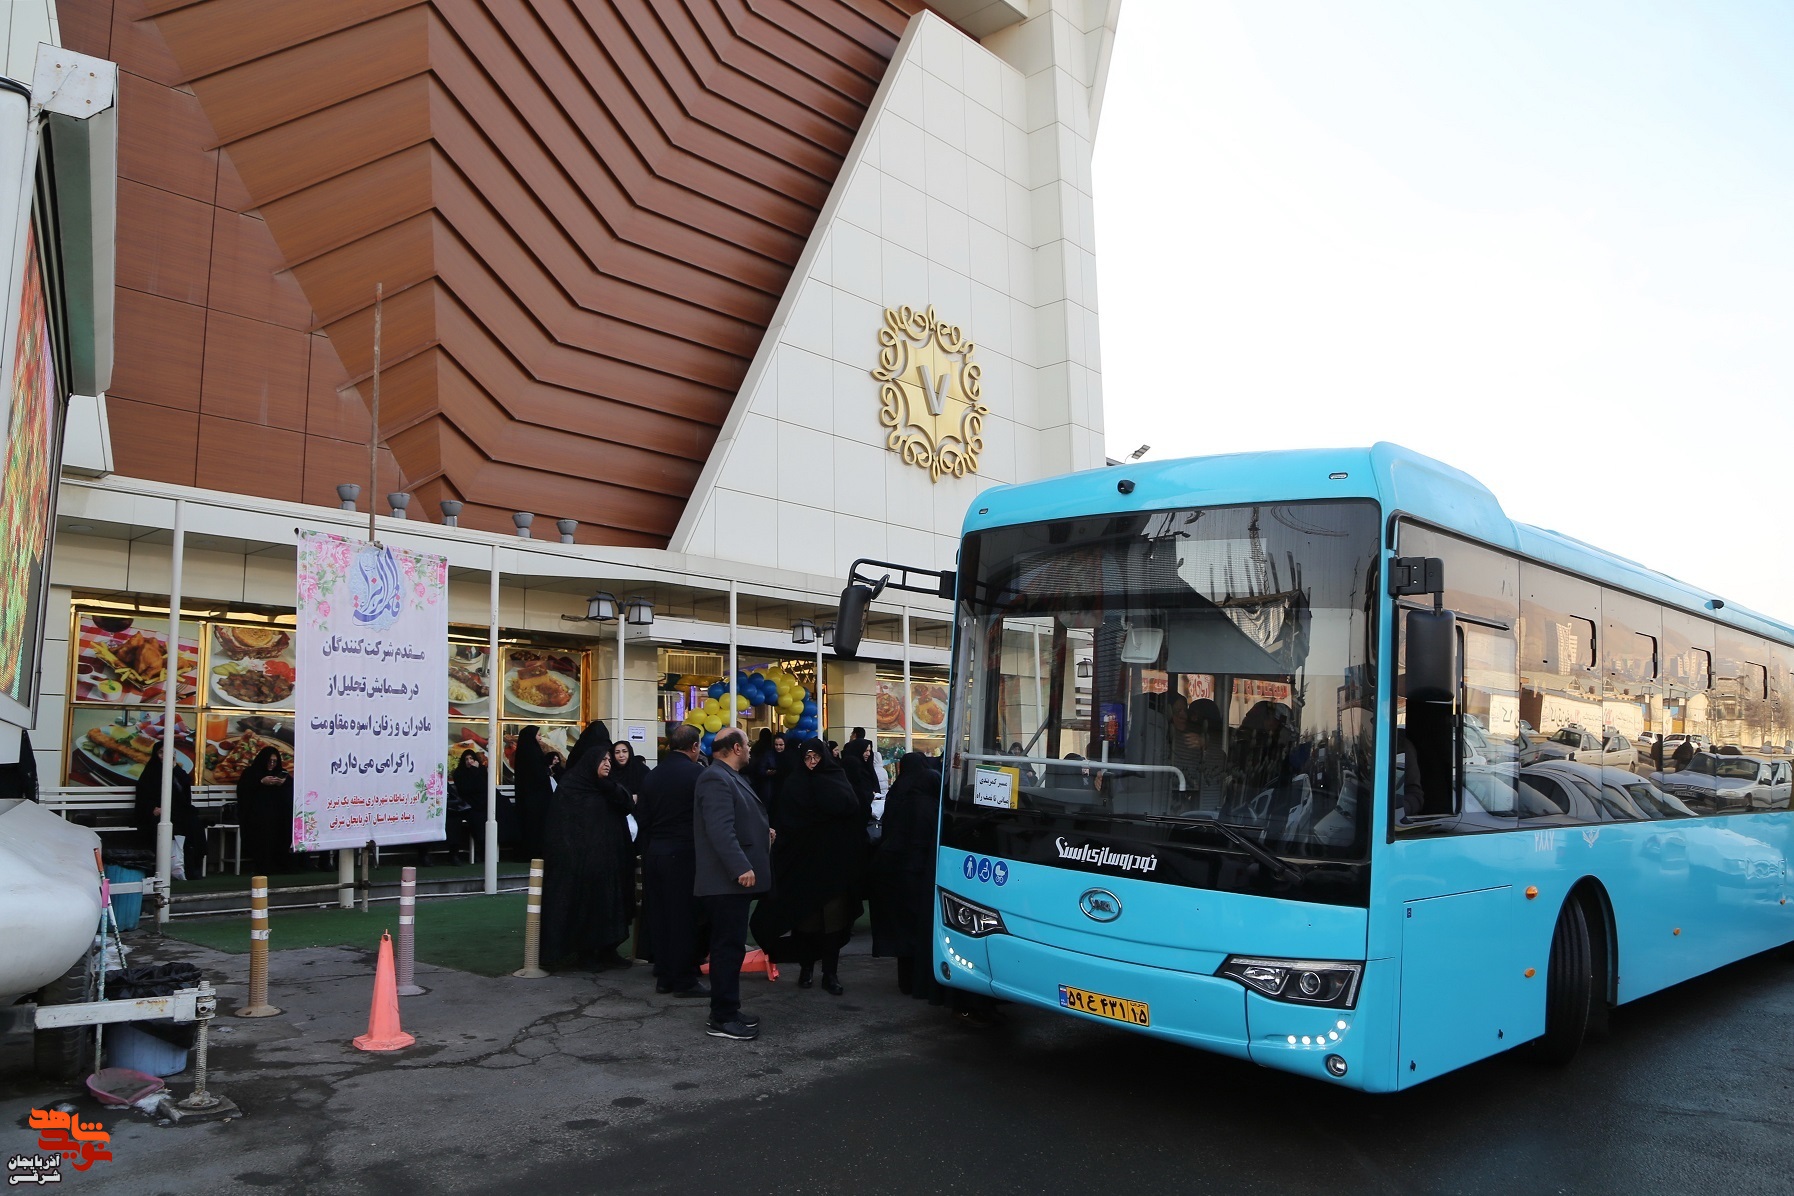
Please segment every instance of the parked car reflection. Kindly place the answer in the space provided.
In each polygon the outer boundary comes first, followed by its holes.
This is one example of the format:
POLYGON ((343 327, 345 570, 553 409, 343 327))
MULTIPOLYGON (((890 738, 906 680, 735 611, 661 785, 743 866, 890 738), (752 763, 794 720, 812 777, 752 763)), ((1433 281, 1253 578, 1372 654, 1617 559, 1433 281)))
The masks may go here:
POLYGON ((1702 813, 1726 813, 1789 808, 1792 790, 1789 761, 1770 761, 1757 756, 1719 754, 1703 752, 1694 755, 1685 769, 1673 772, 1654 772, 1650 779, 1659 786, 1702 813))

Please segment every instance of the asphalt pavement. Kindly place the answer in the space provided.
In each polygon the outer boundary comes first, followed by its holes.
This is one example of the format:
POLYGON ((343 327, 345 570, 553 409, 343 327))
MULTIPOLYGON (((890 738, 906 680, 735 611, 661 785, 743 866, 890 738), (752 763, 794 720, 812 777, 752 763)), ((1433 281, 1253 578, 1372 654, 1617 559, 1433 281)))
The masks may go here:
MULTIPOLYGON (((105 1114, 114 1159, 67 1178, 61 1190, 130 1193, 346 1192, 937 1193, 1576 1193, 1793 1192, 1794 951, 1765 955, 1618 1010, 1609 1033, 1566 1069, 1543 1068, 1514 1053, 1394 1096, 1365 1096, 1047 1012, 1011 1008, 1006 1025, 982 1032, 896 993, 890 963, 855 955, 843 961, 844 997, 744 977, 747 1002, 765 1021, 759 1041, 738 1044, 702 1035, 705 1004, 655 995, 647 968, 522 982, 419 966, 428 994, 403 1000, 403 1016, 419 1045, 394 1055, 362 1055, 347 1040, 366 1028, 372 953, 320 947, 274 954, 272 997, 284 1015, 262 1021, 220 1017, 213 1040, 214 1084, 244 1108, 233 1122, 172 1128, 134 1114, 105 1114)), ((31 1149, 27 1111, 69 1091, 19 1073, 17 1051, 0 1054, 0 1155, 31 1149)), ((191 958, 210 969, 227 1009, 240 999, 244 959, 168 942, 144 953, 191 958)))

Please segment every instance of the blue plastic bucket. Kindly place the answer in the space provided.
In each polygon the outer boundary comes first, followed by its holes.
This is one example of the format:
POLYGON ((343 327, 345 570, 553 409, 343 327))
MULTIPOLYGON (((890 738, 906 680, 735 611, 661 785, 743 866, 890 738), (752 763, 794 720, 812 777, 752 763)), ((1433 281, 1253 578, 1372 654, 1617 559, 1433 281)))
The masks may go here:
MULTIPOLYGON (((120 930, 132 930, 136 928, 140 919, 142 907, 142 893, 114 893, 110 897, 113 912, 120 930)), ((142 882, 146 877, 146 873, 110 864, 105 866, 105 874, 108 880, 114 883, 125 883, 142 882)))
POLYGON ((175 1075, 187 1069, 189 1050, 169 1043, 129 1023, 116 1023, 106 1027, 104 1041, 108 1066, 128 1069, 160 1077, 175 1075))

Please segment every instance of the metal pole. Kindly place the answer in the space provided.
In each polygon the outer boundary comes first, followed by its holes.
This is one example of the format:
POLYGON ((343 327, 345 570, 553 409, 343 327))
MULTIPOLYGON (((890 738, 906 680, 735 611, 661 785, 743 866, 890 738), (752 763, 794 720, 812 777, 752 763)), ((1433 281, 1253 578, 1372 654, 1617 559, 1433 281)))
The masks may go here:
POLYGON ((614 717, 616 721, 614 736, 618 741, 628 741, 627 729, 624 723, 623 705, 624 701, 625 641, 625 630, 627 622, 623 610, 619 609, 617 613, 616 654, 616 676, 614 686, 614 717))
POLYGON ((488 785, 484 861, 484 892, 494 895, 498 889, 498 842, 497 799, 503 748, 500 714, 503 673, 499 656, 500 585, 499 548, 495 542, 492 547, 489 581, 488 689, 490 697, 488 723, 488 785))
POLYGON ((402 869, 399 905, 399 933, 397 945, 396 975, 397 991, 401 996, 419 995, 427 991, 414 982, 414 936, 416 868, 408 865, 402 869))
POLYGON ((549 974, 539 966, 541 894, 543 885, 544 865, 543 859, 531 859, 530 864, 526 917, 523 967, 511 974, 520 978, 542 978, 549 974))
POLYGON ((737 584, 732 578, 729 584, 729 627, 728 702, 724 724, 724 728, 735 726, 737 713, 736 704, 736 678, 738 670, 738 597, 737 584))
POLYGON ((368 498, 369 524, 368 539, 370 543, 376 541, 377 485, 377 448, 379 436, 380 375, 382 328, 382 309, 383 283, 377 283, 374 310, 373 355, 371 422, 369 445, 369 475, 368 498))
POLYGON ((247 1003, 235 1012, 238 1017, 259 1018, 278 1014, 282 1011, 270 1005, 268 997, 268 955, 270 934, 268 912, 268 880, 266 876, 253 876, 251 884, 251 925, 250 970, 247 1003))
POLYGON ((813 696, 818 708, 817 715, 818 737, 827 742, 826 727, 826 718, 827 714, 822 691, 823 669, 823 639, 819 632, 816 638, 816 672, 813 696))
POLYGON ((354 909, 355 862, 353 849, 341 848, 337 851, 338 879, 338 904, 341 909, 354 909))
POLYGON ((1034 694, 1036 707, 1034 720, 1030 725, 1039 726, 1045 723, 1046 719, 1043 692, 1043 686, 1040 656, 1040 636, 1038 624, 1031 628, 1032 640, 1034 683, 1034 694))
POLYGON ((185 499, 176 499, 172 534, 168 655, 166 660, 160 818, 156 828, 157 885, 157 924, 164 928, 171 917, 171 888, 173 845, 173 792, 178 740, 176 730, 178 723, 177 705, 181 673, 180 635, 183 579, 185 499))
POLYGON ((370 911, 371 891, 371 875, 375 844, 371 840, 360 850, 360 870, 361 912, 365 914, 370 911))
POLYGON ((914 706, 911 679, 911 652, 910 609, 905 605, 901 610, 903 676, 903 700, 905 707, 904 723, 905 753, 913 750, 913 734, 914 706))

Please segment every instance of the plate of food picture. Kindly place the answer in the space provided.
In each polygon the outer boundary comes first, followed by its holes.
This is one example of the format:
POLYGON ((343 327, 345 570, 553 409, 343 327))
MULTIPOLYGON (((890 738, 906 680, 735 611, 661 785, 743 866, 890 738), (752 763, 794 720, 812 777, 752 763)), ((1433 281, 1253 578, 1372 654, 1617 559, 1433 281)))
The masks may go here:
POLYGON ((506 707, 546 717, 564 717, 577 713, 580 704, 576 680, 549 668, 542 663, 523 665, 509 669, 506 674, 506 707))
POLYGON ((210 672, 210 689, 220 703, 241 708, 292 708, 296 674, 292 664, 281 660, 234 660, 213 666, 210 672))
POLYGON ((214 650, 234 661, 267 660, 288 656, 292 643, 291 632, 277 627, 216 625, 212 629, 214 650))
MULTIPOLYGON (((101 784, 134 786, 141 776, 161 736, 161 720, 157 718, 134 719, 128 716, 121 716, 110 721, 88 728, 74 739, 72 747, 91 776, 101 784)), ((191 772, 193 765, 190 734, 184 724, 177 723, 176 761, 191 772)))
POLYGON ((943 687, 931 684, 923 684, 915 687, 912 706, 917 728, 933 732, 943 730, 946 722, 946 692, 943 687))
POLYGON ((881 684, 876 695, 876 721, 878 729, 882 731, 901 731, 904 726, 904 713, 900 696, 896 691, 881 684))
POLYGON ((449 664, 448 697, 451 716, 485 714, 490 706, 490 691, 484 650, 473 653, 464 652, 464 646, 457 646, 452 650, 449 664))
POLYGON ((271 747, 277 751, 287 772, 292 773, 294 766, 294 747, 290 741, 292 728, 259 719, 245 719, 231 727, 232 733, 206 744, 207 784, 235 785, 263 750, 271 747))
POLYGON ((580 705, 578 660, 569 654, 528 650, 510 652, 506 660, 507 667, 504 677, 506 709, 548 718, 577 717, 580 705))
MULTIPOLYGON (((160 701, 164 694, 168 671, 166 623, 159 631, 151 620, 141 624, 132 617, 87 615, 80 620, 75 667, 75 701, 138 704, 160 701)), ((182 701, 190 703, 195 645, 183 643, 182 701)))

